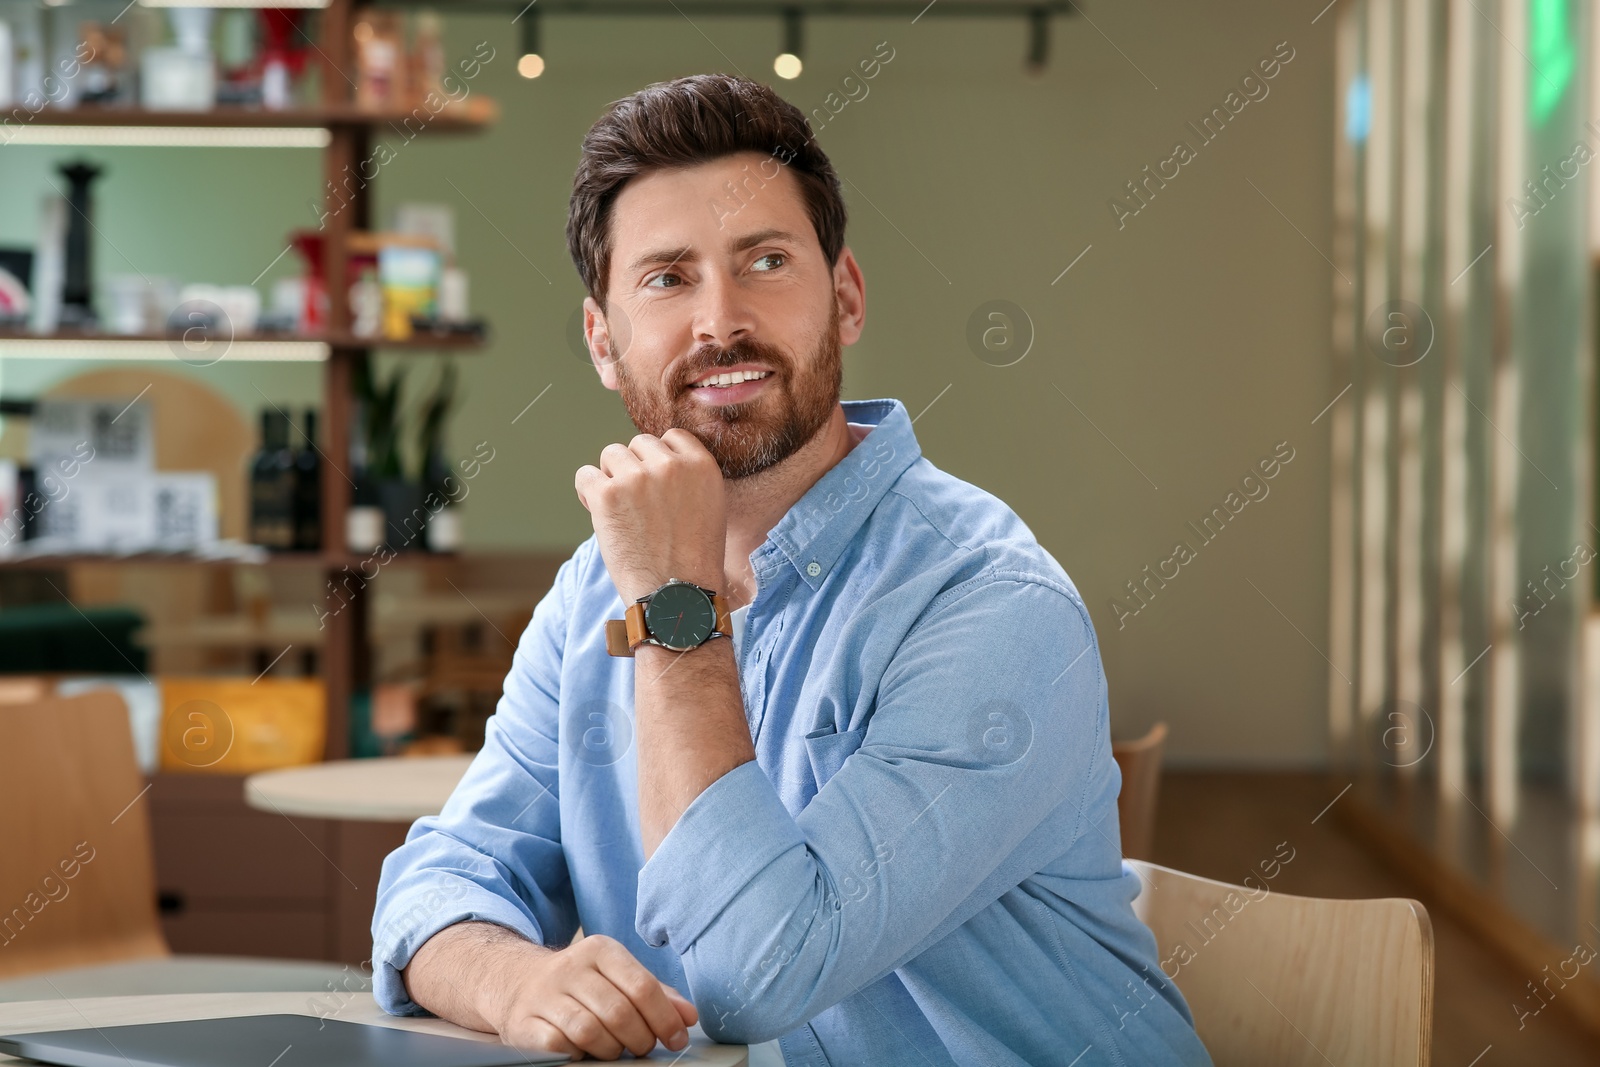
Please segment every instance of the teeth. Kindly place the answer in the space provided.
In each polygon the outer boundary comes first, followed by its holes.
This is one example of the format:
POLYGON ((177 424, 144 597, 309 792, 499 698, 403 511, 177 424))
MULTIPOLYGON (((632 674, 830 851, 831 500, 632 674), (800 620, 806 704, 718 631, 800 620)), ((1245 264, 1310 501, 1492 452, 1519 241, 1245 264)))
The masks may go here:
POLYGON ((724 387, 749 380, 757 380, 768 376, 772 372, 764 371, 737 371, 712 375, 702 379, 695 383, 694 387, 718 386, 724 387))

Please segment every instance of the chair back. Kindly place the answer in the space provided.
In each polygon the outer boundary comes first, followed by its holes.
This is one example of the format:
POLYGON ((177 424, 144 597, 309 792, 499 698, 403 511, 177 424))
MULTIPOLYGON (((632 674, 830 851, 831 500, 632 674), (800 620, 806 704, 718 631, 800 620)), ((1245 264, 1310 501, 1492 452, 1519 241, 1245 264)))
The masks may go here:
POLYGON ((170 954, 157 916, 146 783, 136 764, 128 711, 122 697, 110 689, 76 696, 0 706, 0 761, 0 955, 0 979, 43 971, 170 954))
POLYGON ((1411 899, 1334 900, 1292 896, 1272 890, 1270 880, 1258 874, 1246 889, 1139 861, 1128 860, 1143 882, 1134 909, 1156 935, 1162 972, 1173 979, 1192 1009, 1198 1033, 1216 1063, 1245 1067, 1324 1067, 1328 1062, 1379 1067, 1426 1067, 1430 1057, 1433 996, 1433 937, 1427 911, 1411 899))
POLYGON ((1158 722, 1141 738, 1131 741, 1113 742, 1113 756, 1120 768, 1122 777, 1121 790, 1117 800, 1123 853, 1126 858, 1150 859, 1153 853, 1153 839, 1163 752, 1168 729, 1164 722, 1158 722))

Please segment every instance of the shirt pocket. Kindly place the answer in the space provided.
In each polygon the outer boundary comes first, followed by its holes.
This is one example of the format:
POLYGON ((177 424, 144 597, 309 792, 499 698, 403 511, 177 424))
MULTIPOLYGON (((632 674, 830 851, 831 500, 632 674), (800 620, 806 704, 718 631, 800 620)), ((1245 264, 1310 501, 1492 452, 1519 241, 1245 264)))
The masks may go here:
POLYGON ((841 732, 830 726, 806 735, 804 740, 814 779, 818 790, 838 771, 848 756, 857 750, 863 742, 867 727, 863 727, 841 732))

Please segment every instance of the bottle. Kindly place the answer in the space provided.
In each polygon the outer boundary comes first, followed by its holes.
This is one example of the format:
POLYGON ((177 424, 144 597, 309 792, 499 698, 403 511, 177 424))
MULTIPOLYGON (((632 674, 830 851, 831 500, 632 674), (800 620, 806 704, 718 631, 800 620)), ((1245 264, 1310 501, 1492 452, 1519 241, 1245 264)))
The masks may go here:
POLYGON ((294 453, 294 482, 295 488, 294 511, 294 547, 299 550, 315 551, 321 547, 321 469, 320 456, 316 448, 316 411, 308 408, 305 414, 305 444, 294 453))
POLYGON ((412 50, 409 56, 408 99, 404 102, 407 108, 423 105, 429 96, 448 99, 442 80, 448 71, 443 38, 442 20, 434 10, 424 9, 414 15, 412 50))
POLYGON ((385 514, 382 508, 376 481, 367 467, 367 450, 364 432, 363 404, 358 399, 352 421, 353 431, 350 436, 349 461, 353 485, 350 507, 346 514, 345 540, 347 548, 354 553, 372 553, 383 542, 385 534, 385 514))
POLYGON ((261 418, 262 447, 251 464, 251 539, 253 543, 275 550, 286 550, 294 547, 294 457, 288 446, 289 419, 280 410, 264 409, 261 418))
POLYGON ((459 493, 461 485, 458 479, 450 477, 451 469, 438 451, 434 450, 429 456, 425 469, 424 485, 426 489, 425 506, 431 514, 424 531, 427 550, 434 553, 452 553, 460 550, 462 540, 460 510, 450 495, 451 486, 459 493))

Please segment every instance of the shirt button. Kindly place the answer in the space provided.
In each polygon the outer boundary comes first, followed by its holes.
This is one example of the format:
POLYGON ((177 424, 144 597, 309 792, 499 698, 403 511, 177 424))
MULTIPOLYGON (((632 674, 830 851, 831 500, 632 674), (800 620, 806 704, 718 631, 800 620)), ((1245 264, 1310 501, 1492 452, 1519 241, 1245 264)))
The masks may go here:
POLYGON ((812 561, 806 565, 806 571, 809 576, 816 577, 821 573, 822 568, 818 562, 812 561))

